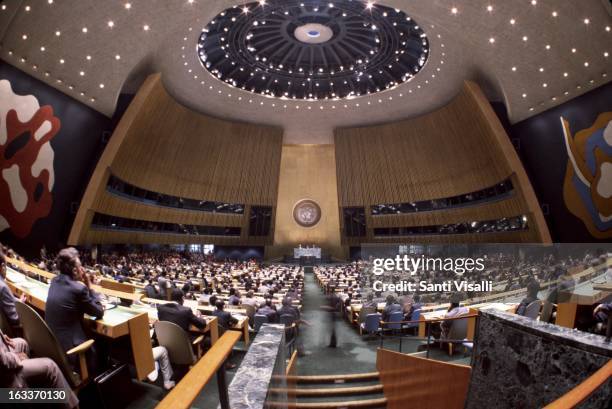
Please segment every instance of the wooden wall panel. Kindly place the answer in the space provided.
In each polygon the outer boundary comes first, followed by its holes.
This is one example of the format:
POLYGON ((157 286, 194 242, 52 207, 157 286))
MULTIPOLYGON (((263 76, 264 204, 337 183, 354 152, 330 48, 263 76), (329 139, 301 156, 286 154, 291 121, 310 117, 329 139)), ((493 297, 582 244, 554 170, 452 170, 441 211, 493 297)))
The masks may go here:
POLYGON ((275 223, 274 246, 266 248, 266 257, 273 258, 294 253, 293 249, 300 244, 305 245, 315 244, 321 247, 325 254, 340 258, 345 257, 340 242, 340 224, 338 211, 337 188, 333 145, 284 145, 282 151, 281 172, 279 183, 278 203, 275 223), (294 220, 293 211, 295 204, 302 199, 311 199, 318 203, 321 209, 321 219, 314 227, 302 227, 294 220))
MULTIPOLYGON (((359 239, 343 238, 343 244, 355 245, 359 242, 382 241, 373 236, 372 227, 395 227, 437 225, 460 222, 490 220, 525 215, 529 218, 530 231, 517 234, 498 233, 502 241, 516 240, 534 242, 550 242, 550 236, 536 197, 522 165, 495 113, 477 85, 467 81, 461 92, 451 103, 439 110, 417 118, 375 126, 337 129, 335 135, 339 207, 364 206, 366 211, 367 237, 359 239), (515 195, 509 199, 457 209, 440 210, 405 215, 371 216, 370 209, 371 205, 412 202, 450 197, 481 190, 495 185, 509 178, 513 181, 515 195)), ((419 236, 422 242, 457 242, 458 236, 419 236)), ((490 242, 495 237, 487 234, 476 234, 463 241, 490 242)), ((415 237, 407 237, 404 241, 415 241, 415 237)))
POLYGON ((382 349, 377 350, 377 369, 379 373, 385 396, 388 400, 387 409, 403 409, 408 407, 418 409, 463 409, 467 395, 471 371, 470 366, 460 365, 421 358, 382 349))
MULTIPOLYGON (((240 238, 216 238, 206 243, 244 244, 248 233, 249 205, 261 205, 275 207, 276 203, 282 144, 282 129, 272 127, 226 121, 194 112, 176 102, 164 89, 160 74, 154 74, 146 80, 118 125, 97 166, 82 201, 69 238, 69 244, 95 243, 98 238, 116 237, 122 241, 125 237, 114 232, 87 234, 95 212, 142 220, 218 226, 241 226, 243 234, 240 238), (137 187, 164 194, 193 199, 245 204, 247 207, 243 216, 232 216, 151 206, 110 194, 106 190, 107 181, 111 174, 137 187)), ((271 243, 271 233, 269 238, 256 238, 257 243, 271 243)), ((165 235, 155 235, 166 241, 165 235)))

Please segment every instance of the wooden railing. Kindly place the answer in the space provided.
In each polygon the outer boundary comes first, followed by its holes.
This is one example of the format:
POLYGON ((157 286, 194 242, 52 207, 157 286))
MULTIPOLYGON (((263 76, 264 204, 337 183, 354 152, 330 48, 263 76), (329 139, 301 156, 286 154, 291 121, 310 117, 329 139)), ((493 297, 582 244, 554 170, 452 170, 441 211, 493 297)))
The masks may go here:
POLYGON ((240 332, 232 331, 226 331, 223 335, 211 348, 193 367, 164 399, 158 404, 157 409, 185 409, 189 408, 198 395, 216 373, 219 390, 219 395, 222 409, 230 408, 227 398, 227 387, 225 379, 224 363, 231 352, 234 346, 241 336, 240 332))
POLYGON ((609 379, 612 377, 612 360, 609 360, 607 364, 602 367, 588 378, 574 388, 558 399, 546 406, 544 409, 570 409, 575 407, 584 401, 609 379))

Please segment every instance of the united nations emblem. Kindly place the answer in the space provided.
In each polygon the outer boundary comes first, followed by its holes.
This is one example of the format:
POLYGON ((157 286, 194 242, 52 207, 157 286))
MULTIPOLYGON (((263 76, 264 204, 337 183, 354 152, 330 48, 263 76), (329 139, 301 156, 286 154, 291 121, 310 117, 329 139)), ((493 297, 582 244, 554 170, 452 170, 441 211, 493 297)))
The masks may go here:
POLYGON ((318 204, 312 200, 308 199, 304 199, 299 201, 294 207, 293 211, 293 215, 294 219, 300 226, 305 227, 311 227, 315 225, 320 221, 321 215, 321 210, 318 204))
POLYGON ((569 157, 564 184, 564 198, 566 205, 570 212, 582 220, 591 235, 597 238, 612 238, 612 112, 601 113, 591 128, 580 131, 572 138, 569 122, 562 117, 561 120, 567 152, 569 157))

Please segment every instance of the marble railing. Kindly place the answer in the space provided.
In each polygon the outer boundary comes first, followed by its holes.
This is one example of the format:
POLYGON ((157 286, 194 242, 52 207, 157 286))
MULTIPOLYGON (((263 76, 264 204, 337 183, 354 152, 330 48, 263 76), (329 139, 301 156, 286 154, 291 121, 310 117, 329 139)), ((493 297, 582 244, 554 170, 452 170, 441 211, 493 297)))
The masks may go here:
MULTIPOLYGON (((504 408, 540 408, 552 402, 576 386, 608 362, 612 357, 612 344, 605 341, 604 337, 537 321, 521 316, 491 310, 481 311, 477 329, 470 385, 466 405, 466 409, 474 409, 487 407, 504 408)), ((596 391, 582 404, 581 408, 605 408, 612 393, 612 384, 608 382, 596 391)))

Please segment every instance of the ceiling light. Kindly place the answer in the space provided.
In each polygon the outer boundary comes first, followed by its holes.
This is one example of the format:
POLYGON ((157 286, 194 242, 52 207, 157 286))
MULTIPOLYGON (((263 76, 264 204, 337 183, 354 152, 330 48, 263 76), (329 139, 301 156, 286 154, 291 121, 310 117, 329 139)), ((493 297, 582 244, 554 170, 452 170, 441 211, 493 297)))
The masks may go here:
POLYGON ((41 46, 40 49, 41 52, 43 52, 47 49, 43 46, 41 46))
POLYGON ((104 88, 104 84, 102 83, 100 83, 99 86, 101 89, 104 88))
POLYGON ((149 25, 144 25, 143 28, 144 31, 149 31, 150 28, 149 25))
POLYGON ((92 57, 90 56, 92 55, 87 55, 86 58, 89 62, 90 61, 92 57))
POLYGON ((115 59, 118 60, 120 60, 121 57, 118 53, 116 56, 115 54, 115 59))
POLYGON ((549 44, 545 46, 546 50, 550 50, 551 48, 551 47, 549 44))
POLYGON ((588 25, 589 23, 590 25, 590 19, 586 18, 585 20, 584 18, 584 24, 588 25))
POLYGON ((568 77, 569 74, 566 72, 564 72, 563 76, 566 77, 568 77))
POLYGON ((108 25, 109 28, 113 28, 114 26, 114 22, 112 21, 108 21, 107 25, 108 25))
POLYGON ((523 98, 526 98, 527 96, 526 92, 525 94, 524 92, 522 95, 523 98))
POLYGON ((368 9, 372 9, 372 8, 374 4, 371 2, 367 2, 366 7, 368 9))
POLYGON ((60 36, 61 34, 61 32, 60 31, 56 31, 55 34, 56 36, 60 36))
POLYGON ((85 72, 84 71, 80 71, 79 74, 80 76, 84 76, 85 74, 85 72))
POLYGON ((83 33, 87 33, 88 32, 88 28, 87 27, 83 27, 82 30, 83 33))
POLYGON ((64 64, 65 62, 65 60, 63 59, 61 59, 59 60, 60 64, 64 64))
POLYGON ((544 88, 548 87, 548 84, 547 83, 543 83, 542 85, 544 88))
POLYGON ((490 12, 494 11, 493 10, 493 6, 492 5, 488 5, 487 7, 487 11, 490 12))
POLYGON ((558 15, 557 11, 553 11, 552 14, 553 17, 557 17, 558 15))
POLYGON ((516 68, 515 66, 510 69, 514 72, 518 71, 517 70, 517 66, 516 68))
POLYGON ((523 36, 522 39, 525 43, 526 42, 528 41, 528 37, 527 36, 523 36))
POLYGON ((586 67, 590 66, 589 65, 589 62, 585 62, 584 65, 586 67))
POLYGON ((454 6, 451 10, 452 15, 453 14, 457 14, 458 13, 458 9, 455 7, 454 6))
POLYGON ((608 52, 604 52, 604 54, 603 54, 605 58, 609 57, 609 53, 608 52))
POLYGON ((531 3, 533 6, 537 5, 537 0, 532 0, 531 3))
POLYGON ((131 3, 127 2, 129 3, 125 3, 124 7, 126 8, 124 9, 129 9, 127 10, 131 9, 131 3))
POLYGON ((572 53, 576 53, 577 49, 576 51, 576 48, 572 48, 571 51, 572 53))
POLYGON ((23 40, 27 40, 28 37, 27 34, 23 34, 22 37, 23 40))
POLYGON ((491 37, 489 40, 489 41, 491 44, 495 43, 495 38, 491 37))
POLYGON ((28 12, 32 9, 31 8, 28 4, 26 7, 25 5, 25 11, 28 12))
POLYGON ((515 25, 516 21, 514 18, 510 20, 510 24, 513 25, 515 25))

